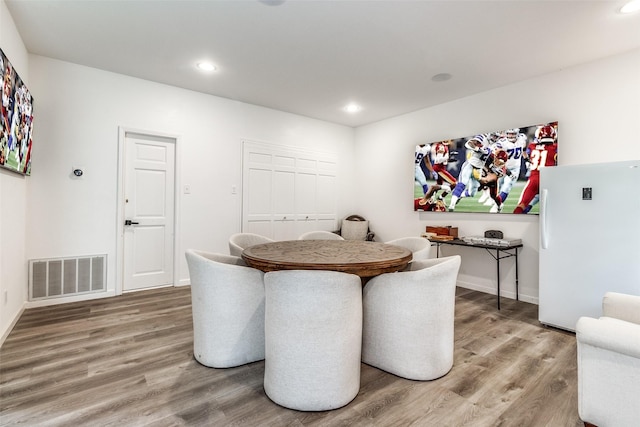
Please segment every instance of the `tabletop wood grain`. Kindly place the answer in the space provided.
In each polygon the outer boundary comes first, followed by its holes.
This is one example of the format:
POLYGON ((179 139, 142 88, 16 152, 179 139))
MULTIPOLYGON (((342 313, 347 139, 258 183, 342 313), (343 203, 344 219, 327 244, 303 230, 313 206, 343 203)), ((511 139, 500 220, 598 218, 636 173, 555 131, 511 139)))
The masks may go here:
POLYGON ((399 271, 405 268, 412 258, 411 251, 398 246, 375 242, 343 240, 295 240, 291 241, 281 241, 256 245, 243 250, 242 257, 248 265, 266 272, 270 271, 300 269, 307 270, 331 270, 355 274, 363 278, 372 277, 383 273, 399 271))

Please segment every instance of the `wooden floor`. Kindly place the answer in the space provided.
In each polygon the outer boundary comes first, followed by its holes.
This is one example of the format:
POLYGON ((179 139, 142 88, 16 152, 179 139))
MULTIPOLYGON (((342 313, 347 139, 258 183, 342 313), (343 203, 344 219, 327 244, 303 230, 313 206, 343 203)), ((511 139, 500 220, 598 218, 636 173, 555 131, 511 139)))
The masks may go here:
POLYGON ((502 311, 497 311, 495 296, 462 289, 457 291, 454 367, 447 375, 435 381, 421 382, 405 380, 362 363, 360 393, 347 407, 327 412, 299 412, 280 407, 266 398, 263 388, 264 361, 229 369, 211 369, 196 363, 192 353, 192 330, 189 286, 145 291, 112 298, 26 310, 0 350, 0 425, 55 426, 316 426, 350 425, 355 426, 581 426, 577 412, 576 348, 575 335, 538 325, 536 305, 502 299, 502 311))

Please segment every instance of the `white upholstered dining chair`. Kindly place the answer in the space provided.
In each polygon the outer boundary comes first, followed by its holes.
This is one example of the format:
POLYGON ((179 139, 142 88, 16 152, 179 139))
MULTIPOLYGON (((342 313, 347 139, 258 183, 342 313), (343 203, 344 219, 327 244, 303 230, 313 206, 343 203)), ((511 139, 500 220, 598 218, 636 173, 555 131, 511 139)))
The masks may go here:
POLYGON ((417 237, 411 236, 409 237, 400 238, 386 242, 386 243, 402 247, 407 249, 411 251, 413 256, 412 261, 422 260, 431 258, 431 243, 428 239, 421 237, 417 237))
POLYGON ((246 266, 241 258, 235 256, 188 250, 186 256, 190 275, 194 339, 194 356, 198 362, 208 367, 225 368, 237 366, 264 359, 264 291, 263 272, 246 266))
POLYGON ((271 239, 264 236, 252 233, 236 233, 231 236, 228 243, 230 255, 240 257, 244 249, 251 246, 264 243, 270 243, 275 241, 271 239))
POLYGON ((310 231, 303 234, 299 236, 298 240, 346 240, 338 234, 332 232, 326 231, 310 231))
POLYGON ((369 228, 369 221, 359 215, 351 215, 342 220, 341 227, 337 232, 340 235, 346 240, 359 240, 374 241, 375 233, 371 232, 369 228))
POLYGON ((353 400, 359 391, 360 383, 362 326, 362 286, 359 276, 340 272, 319 270, 290 270, 265 273, 265 344, 266 348, 265 357, 264 389, 268 397, 276 403, 287 408, 303 411, 321 411, 339 408, 353 400))
POLYGON ((411 264, 411 271, 383 274, 370 279, 363 289, 363 337, 362 362, 404 378, 415 380, 432 380, 445 375, 453 367, 455 294, 456 280, 461 261, 460 255, 417 261, 411 264))

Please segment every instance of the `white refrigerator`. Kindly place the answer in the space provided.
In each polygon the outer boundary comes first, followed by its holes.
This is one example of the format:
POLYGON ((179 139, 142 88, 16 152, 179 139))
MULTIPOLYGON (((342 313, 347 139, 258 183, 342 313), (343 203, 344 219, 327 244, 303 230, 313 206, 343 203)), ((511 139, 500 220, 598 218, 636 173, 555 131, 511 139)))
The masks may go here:
POLYGON ((580 316, 599 318, 602 314, 602 297, 608 291, 640 295, 640 160, 599 164, 560 166, 541 169, 539 190, 540 200, 539 303, 539 321, 543 324, 573 331, 580 316))

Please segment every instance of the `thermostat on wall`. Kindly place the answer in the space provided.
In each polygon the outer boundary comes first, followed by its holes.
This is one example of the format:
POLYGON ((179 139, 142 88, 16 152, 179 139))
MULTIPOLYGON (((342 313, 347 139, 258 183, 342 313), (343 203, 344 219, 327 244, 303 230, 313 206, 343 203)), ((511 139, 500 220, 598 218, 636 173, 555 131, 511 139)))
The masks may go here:
POLYGON ((74 177, 79 178, 83 176, 84 174, 84 170, 85 168, 81 166, 73 166, 72 169, 72 173, 74 177))

